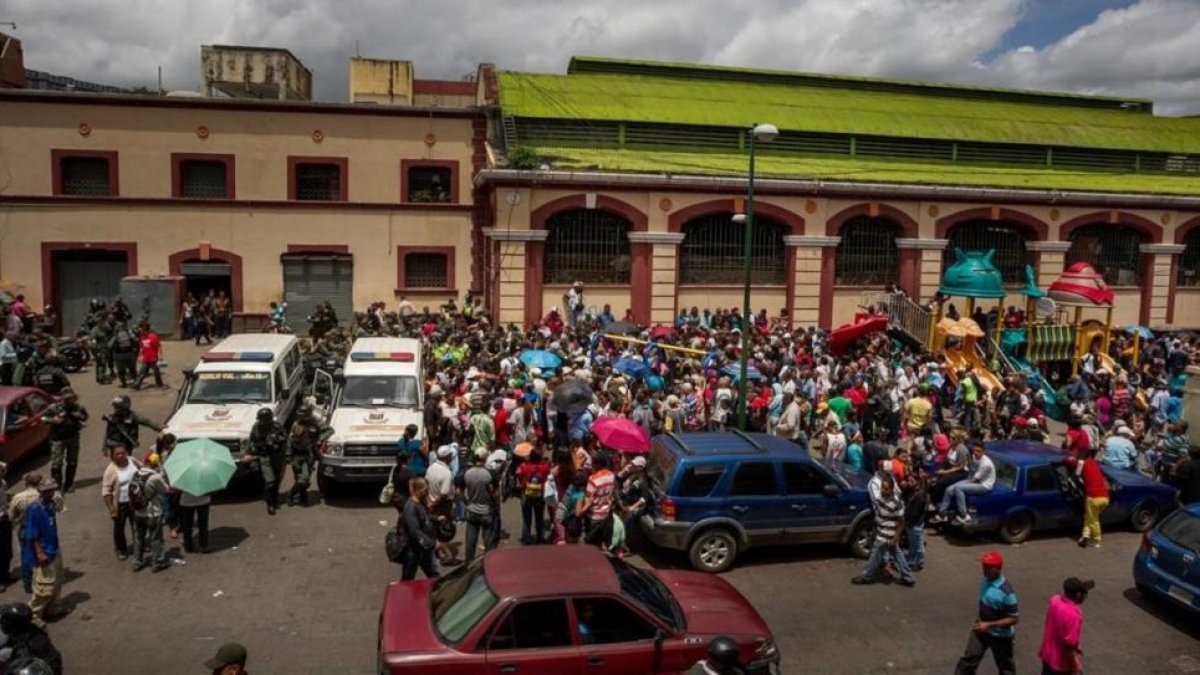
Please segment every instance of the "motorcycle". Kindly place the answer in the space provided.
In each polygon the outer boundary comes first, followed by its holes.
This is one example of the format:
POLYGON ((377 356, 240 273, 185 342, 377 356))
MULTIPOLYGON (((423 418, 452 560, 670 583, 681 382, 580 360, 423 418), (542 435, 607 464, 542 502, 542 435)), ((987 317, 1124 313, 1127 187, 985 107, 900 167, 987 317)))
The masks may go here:
POLYGON ((78 373, 92 360, 87 338, 83 337, 61 339, 57 342, 56 350, 62 361, 63 370, 68 373, 78 373))

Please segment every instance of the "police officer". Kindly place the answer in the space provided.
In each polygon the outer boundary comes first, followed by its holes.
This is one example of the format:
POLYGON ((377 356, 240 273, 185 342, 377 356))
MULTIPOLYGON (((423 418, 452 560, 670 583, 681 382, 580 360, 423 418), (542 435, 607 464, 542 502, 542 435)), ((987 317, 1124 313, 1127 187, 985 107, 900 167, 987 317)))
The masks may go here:
POLYGON ((81 430, 88 419, 88 412, 78 401, 76 394, 71 388, 66 388, 61 391, 62 398, 48 409, 44 419, 50 424, 51 472, 53 479, 61 485, 63 493, 73 492, 73 485, 78 463, 81 430))
POLYGON ((109 344, 110 349, 112 353, 113 365, 120 382, 121 387, 127 387, 130 381, 135 378, 135 369, 139 340, 123 321, 117 324, 109 344))
POLYGON ((311 468, 319 448, 332 434, 333 430, 313 414, 313 408, 307 403, 299 408, 297 417, 291 428, 287 453, 287 458, 293 474, 294 483, 288 494, 288 505, 293 506, 298 503, 307 507, 311 468))
POLYGON ((33 379, 34 385, 51 394, 57 396, 70 386, 69 380, 62 368, 62 359, 56 355, 51 355, 45 359, 42 365, 35 373, 33 379))
POLYGON ((255 425, 251 429, 249 441, 249 453, 242 460, 254 464, 261 471, 264 483, 264 497, 269 515, 274 515, 280 504, 279 481, 283 472, 285 456, 288 446, 286 433, 282 426, 276 421, 272 409, 262 407, 257 413, 255 425))
POLYGON ((103 452, 107 456, 111 448, 121 444, 132 451, 138 447, 139 428, 145 426, 159 433, 163 428, 136 412, 132 411, 130 398, 124 394, 111 399, 112 413, 101 417, 106 423, 103 452))
POLYGON ((95 362, 94 367, 95 381, 100 384, 111 384, 113 373, 111 343, 113 336, 112 327, 107 319, 107 315, 103 313, 97 316, 89 333, 89 337, 93 347, 92 352, 95 362))
POLYGON ((57 674, 62 673, 62 659, 45 630, 34 624, 32 610, 28 604, 20 602, 0 607, 0 629, 6 638, 4 648, 11 651, 6 663, 12 664, 21 663, 30 660, 40 660, 50 667, 50 672, 57 674))

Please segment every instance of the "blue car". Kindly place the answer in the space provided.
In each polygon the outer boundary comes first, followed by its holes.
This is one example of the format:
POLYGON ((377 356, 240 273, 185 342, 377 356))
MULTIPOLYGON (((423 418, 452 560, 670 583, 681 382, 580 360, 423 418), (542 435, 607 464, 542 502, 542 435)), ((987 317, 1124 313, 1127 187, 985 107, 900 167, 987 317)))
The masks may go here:
POLYGON ((796 444, 766 434, 735 432, 664 434, 653 437, 647 468, 648 486, 652 505, 639 521, 648 539, 659 547, 687 552, 693 568, 714 574, 730 569, 739 553, 751 547, 834 541, 847 546, 856 557, 868 556, 874 525, 866 486, 870 476, 861 472, 842 473, 820 465, 796 444))
POLYGON ((1200 503, 1194 503, 1168 516, 1158 527, 1144 535, 1141 547, 1134 559, 1133 574, 1136 586, 1142 594, 1163 598, 1200 616, 1200 503))
MULTIPOLYGON (((995 532, 1007 543, 1022 543, 1036 531, 1053 529, 1082 527, 1084 502, 1082 486, 1064 464, 1066 457, 1060 449, 1041 443, 1026 441, 997 441, 986 444, 986 451, 996 467, 996 482, 993 490, 985 495, 968 497, 968 510, 972 519, 960 528, 967 532, 995 532)), ((1110 485, 1110 504, 1100 517, 1103 525, 1126 525, 1135 531, 1144 532, 1152 528, 1164 514, 1169 513, 1175 506, 1175 489, 1137 474, 1102 466, 1102 471, 1110 485)))

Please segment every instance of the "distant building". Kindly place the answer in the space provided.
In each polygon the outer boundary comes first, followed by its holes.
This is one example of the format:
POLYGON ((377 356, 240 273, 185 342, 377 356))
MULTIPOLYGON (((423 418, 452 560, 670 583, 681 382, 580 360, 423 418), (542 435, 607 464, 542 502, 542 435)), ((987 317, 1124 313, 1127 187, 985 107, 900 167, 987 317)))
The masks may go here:
POLYGON ((91 82, 31 69, 25 69, 26 83, 24 88, 36 90, 87 93, 126 93, 128 90, 115 86, 91 82))
POLYGON ((289 50, 277 48, 221 45, 202 45, 201 50, 201 77, 204 95, 211 97, 221 95, 229 98, 292 101, 312 101, 312 73, 289 50))

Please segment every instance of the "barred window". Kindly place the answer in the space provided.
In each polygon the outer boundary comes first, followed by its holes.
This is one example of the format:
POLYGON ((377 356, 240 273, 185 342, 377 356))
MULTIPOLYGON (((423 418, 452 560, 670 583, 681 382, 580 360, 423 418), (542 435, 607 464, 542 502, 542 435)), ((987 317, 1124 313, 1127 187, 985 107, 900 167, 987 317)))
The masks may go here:
POLYGON ((999 269, 1006 284, 1020 284, 1024 282, 1024 267, 1033 261, 1026 247, 1026 236, 1024 230, 1014 224, 1002 221, 979 220, 966 222, 956 225, 947 233, 948 244, 945 250, 943 269, 955 263, 954 252, 956 248, 966 251, 980 251, 995 250, 992 262, 999 269))
POLYGON ((1179 256, 1177 282, 1177 286, 1196 287, 1200 286, 1200 228, 1196 228, 1189 231, 1184 238, 1185 251, 1179 256))
POLYGON ((412 166, 407 169, 407 188, 406 201, 412 203, 451 203, 451 189, 452 173, 450 168, 434 166, 412 166))
POLYGON ((212 160, 197 160, 193 159, 179 161, 179 183, 180 197, 191 198, 226 198, 228 194, 228 186, 227 165, 224 161, 212 160))
MULTIPOLYGON (((718 213, 694 219, 686 223, 683 228, 685 236, 680 248, 679 256, 680 284, 743 284, 743 278, 745 224, 733 223, 733 213, 718 213)), ((784 285, 786 281, 785 267, 786 253, 783 238, 786 230, 783 223, 755 215, 751 245, 751 283, 757 285, 784 285)))
POLYGON ((626 284, 630 282, 631 250, 627 234, 631 226, 628 220, 616 214, 596 209, 576 209, 557 214, 546 221, 548 233, 545 246, 545 284, 570 284, 577 280, 593 284, 626 284))
POLYGON ((112 190, 109 159, 104 157, 62 157, 60 161, 61 181, 61 194, 67 195, 90 196, 107 196, 112 194, 112 190))
POLYGON ((294 165, 295 199, 300 200, 331 201, 340 201, 342 197, 342 183, 344 179, 341 165, 333 163, 317 163, 301 162, 294 165))
POLYGON ((846 221, 842 226, 840 233, 841 238, 836 250, 835 284, 850 286, 881 286, 899 281, 899 251, 895 241, 900 230, 898 224, 888 218, 861 216, 846 221))
POLYGON ((444 289, 450 287, 448 275, 448 259, 446 255, 441 253, 409 253, 405 255, 404 268, 404 286, 409 289, 418 288, 444 289))
POLYGON ((1090 263, 1102 274, 1110 286, 1136 286, 1140 284, 1140 245, 1142 241, 1142 234, 1131 227, 1104 223, 1096 223, 1077 228, 1069 237, 1071 245, 1066 255, 1065 265, 1083 261, 1090 263))

